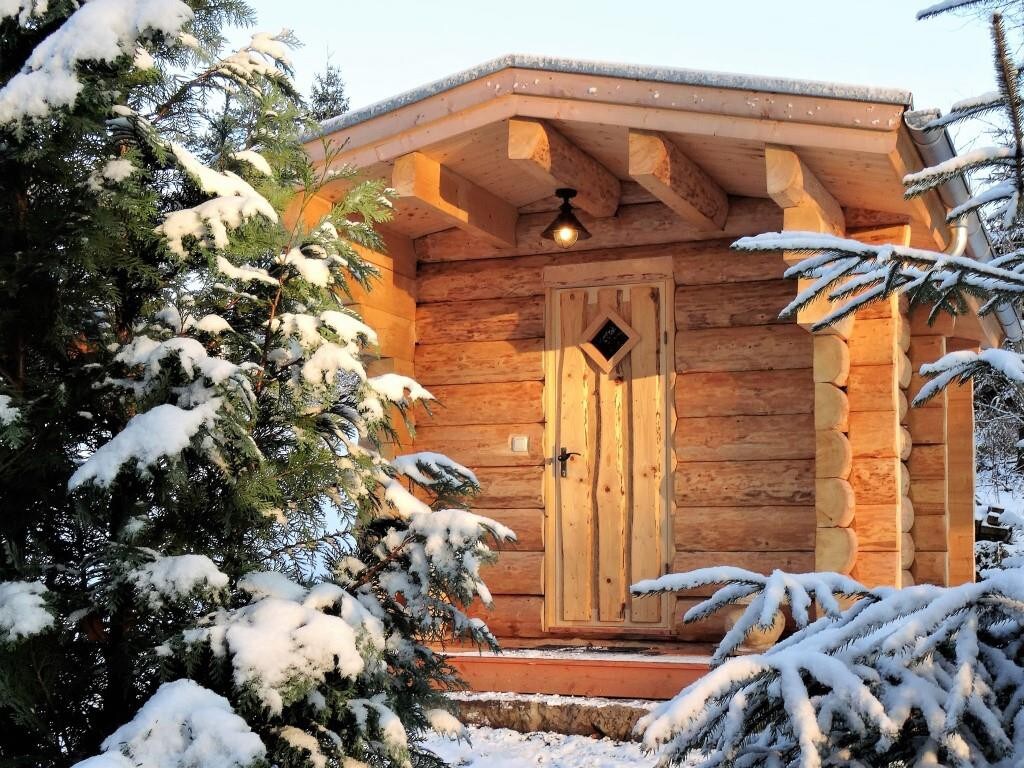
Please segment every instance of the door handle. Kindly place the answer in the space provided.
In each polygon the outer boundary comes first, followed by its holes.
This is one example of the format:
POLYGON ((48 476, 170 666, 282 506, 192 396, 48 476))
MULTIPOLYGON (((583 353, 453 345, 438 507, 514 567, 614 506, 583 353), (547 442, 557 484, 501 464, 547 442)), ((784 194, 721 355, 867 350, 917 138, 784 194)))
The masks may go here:
POLYGON ((560 468, 560 476, 563 478, 567 477, 567 465, 570 457, 582 455, 580 453, 568 451, 565 447, 561 447, 561 450, 555 459, 559 462, 560 468))

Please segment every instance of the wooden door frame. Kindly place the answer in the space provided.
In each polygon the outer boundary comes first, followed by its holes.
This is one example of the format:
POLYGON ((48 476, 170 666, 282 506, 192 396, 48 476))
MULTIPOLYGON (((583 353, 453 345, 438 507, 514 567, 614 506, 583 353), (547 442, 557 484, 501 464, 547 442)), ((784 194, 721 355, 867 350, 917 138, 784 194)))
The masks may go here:
POLYGON ((676 421, 674 392, 675 378, 675 282, 672 256, 663 256, 577 264, 548 266, 542 270, 545 299, 544 391, 543 396, 545 418, 543 495, 545 502, 545 551, 543 631, 566 634, 594 632, 627 636, 665 636, 670 633, 674 616, 674 601, 671 595, 661 595, 661 621, 643 624, 564 621, 560 617, 561 546, 558 513, 560 501, 554 475, 559 394, 558 365, 559 350, 554 343, 557 332, 554 321, 558 313, 554 296, 562 289, 644 284, 657 284, 662 291, 661 322, 664 332, 661 349, 664 364, 664 474, 661 491, 663 513, 662 544, 665 570, 670 573, 675 550, 673 529, 674 513, 673 475, 675 462, 673 434, 676 421))

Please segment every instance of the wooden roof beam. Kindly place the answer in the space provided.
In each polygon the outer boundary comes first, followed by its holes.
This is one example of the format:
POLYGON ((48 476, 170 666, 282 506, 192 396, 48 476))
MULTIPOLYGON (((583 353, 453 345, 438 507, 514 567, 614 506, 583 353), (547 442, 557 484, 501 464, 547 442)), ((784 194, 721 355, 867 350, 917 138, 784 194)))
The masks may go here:
POLYGON ((450 221, 452 225, 501 247, 515 246, 518 212, 514 206, 421 153, 414 152, 395 158, 392 174, 392 186, 398 197, 439 214, 450 221))
MULTIPOLYGON (((783 211, 783 229, 790 231, 820 232, 844 237, 846 230, 845 215, 839 204, 792 148, 769 144, 765 148, 767 194, 783 211)), ((808 330, 833 308, 829 300, 821 297, 797 311, 797 323, 808 330)), ((846 339, 852 331, 854 320, 852 315, 822 331, 846 339)), ((800 262, 806 254, 784 253, 784 259, 790 264, 800 262)), ((802 277, 798 282, 798 290, 802 291, 812 282, 802 277)))
POLYGON ((629 175, 658 199, 687 221, 705 228, 723 230, 728 213, 729 203, 727 194, 713 179, 691 160, 672 142, 658 133, 630 130, 628 134, 629 175))
POLYGON ((769 144, 765 148, 767 191, 769 197, 784 210, 784 225, 786 230, 815 231, 841 235, 845 234, 845 216, 839 204, 792 148, 769 144))
POLYGON ((540 120, 512 118, 508 123, 507 157, 525 171, 549 187, 552 194, 556 188, 567 187, 578 190, 572 204, 599 218, 613 216, 618 208, 621 194, 620 182, 610 171, 571 142, 555 129, 540 120))

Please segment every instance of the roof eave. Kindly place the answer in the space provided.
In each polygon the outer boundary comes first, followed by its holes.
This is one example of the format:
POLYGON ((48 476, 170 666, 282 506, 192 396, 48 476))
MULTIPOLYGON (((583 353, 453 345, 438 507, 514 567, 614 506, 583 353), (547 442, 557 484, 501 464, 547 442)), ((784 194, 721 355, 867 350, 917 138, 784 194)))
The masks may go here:
POLYGON ((514 68, 567 74, 600 76, 678 85, 728 89, 817 98, 837 99, 908 107, 912 106, 912 95, 908 90, 870 87, 810 80, 799 80, 730 73, 710 72, 697 70, 516 54, 509 54, 486 62, 357 110, 321 122, 319 133, 308 137, 324 136, 361 123, 507 69, 514 68))

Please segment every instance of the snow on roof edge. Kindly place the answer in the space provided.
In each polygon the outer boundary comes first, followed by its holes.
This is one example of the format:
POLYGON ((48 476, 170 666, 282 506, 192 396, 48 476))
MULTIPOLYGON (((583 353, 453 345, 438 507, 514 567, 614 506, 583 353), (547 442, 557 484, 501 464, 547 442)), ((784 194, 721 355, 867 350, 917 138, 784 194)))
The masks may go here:
POLYGON ((518 54, 508 54, 356 110, 322 121, 318 135, 322 136, 366 121, 504 69, 515 68, 640 80, 673 84, 767 92, 800 96, 841 99, 912 107, 912 93, 906 90, 815 81, 665 67, 518 54))

